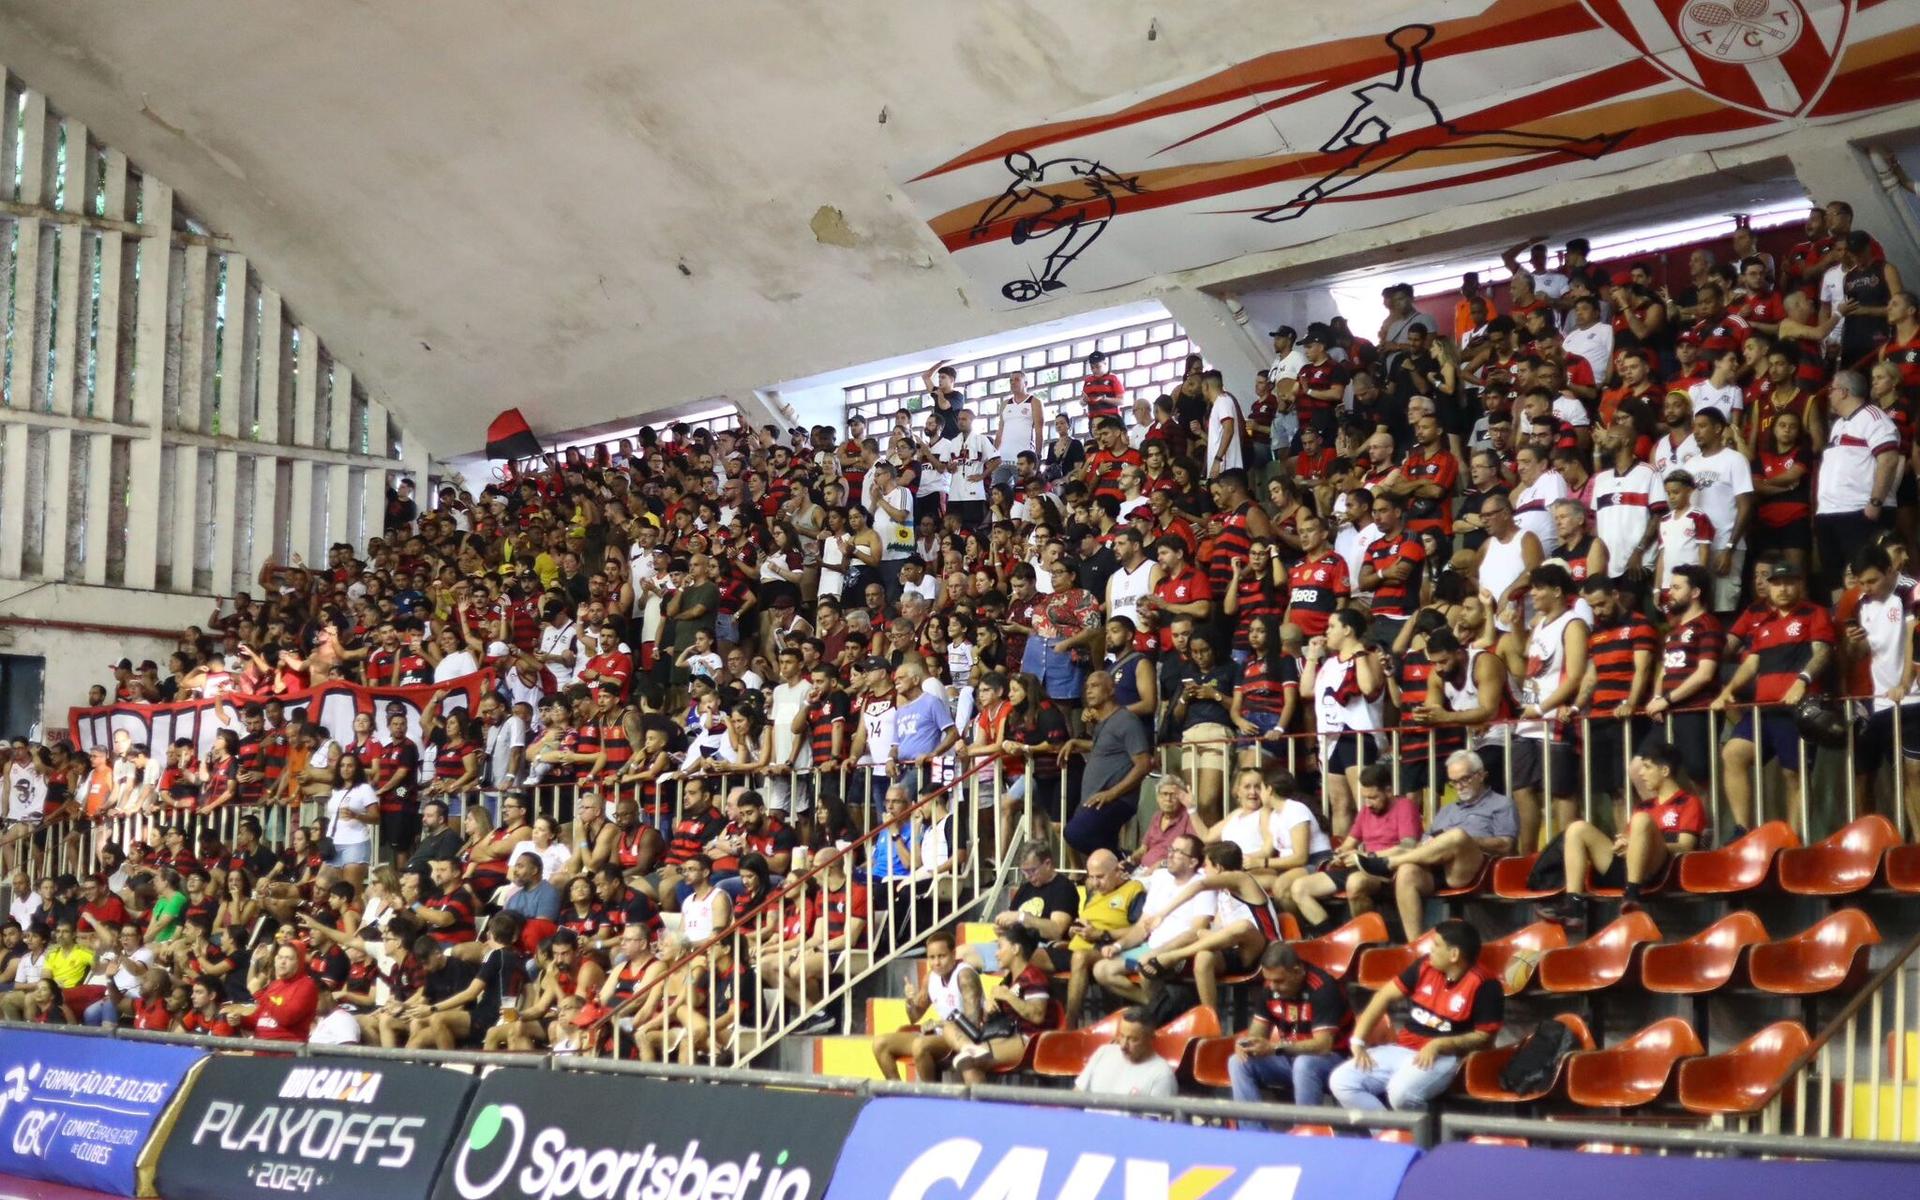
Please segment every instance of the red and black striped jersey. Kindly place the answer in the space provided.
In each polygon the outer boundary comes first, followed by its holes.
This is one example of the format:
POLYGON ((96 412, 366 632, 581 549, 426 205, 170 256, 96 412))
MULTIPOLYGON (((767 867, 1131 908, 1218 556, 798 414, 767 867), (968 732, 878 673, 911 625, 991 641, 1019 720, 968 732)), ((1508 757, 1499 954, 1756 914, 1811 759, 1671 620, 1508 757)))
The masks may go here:
POLYGON ((1609 716, 1613 708, 1630 698, 1636 674, 1636 656, 1642 653, 1653 654, 1658 639, 1655 629, 1643 618, 1635 614, 1621 617, 1610 623, 1597 625, 1589 638, 1589 654, 1595 677, 1595 687, 1591 699, 1591 712, 1609 716))
POLYGON ((1110 497, 1118 502, 1125 498, 1120 482, 1120 478, 1123 468, 1129 465, 1142 466, 1140 453, 1130 448, 1116 455, 1103 450, 1096 449, 1087 456, 1085 464, 1090 492, 1096 499, 1102 496, 1110 497))
POLYGON ((1809 521, 1811 516, 1811 489, 1814 465, 1810 451, 1803 442, 1783 453, 1768 449, 1760 450, 1758 480, 1775 479, 1797 465, 1806 471, 1797 483, 1785 492, 1767 493, 1760 497, 1755 515, 1762 526, 1775 529, 1789 528, 1809 521))
POLYGON ((1401 618, 1409 616, 1416 605, 1420 570, 1426 556, 1424 546, 1417 540, 1403 533, 1381 538, 1368 545, 1365 560, 1382 579, 1374 586, 1372 612, 1375 616, 1401 618), (1401 563, 1410 564, 1413 569, 1401 581, 1391 582, 1385 578, 1388 571, 1401 563))
POLYGON ((1279 714, 1284 710, 1287 690, 1297 691, 1299 684, 1298 666, 1290 656, 1277 654, 1269 658, 1252 657, 1241 665, 1235 689, 1241 696, 1242 711, 1279 714))
MULTIPOLYGON (((1772 612, 1756 626, 1748 645, 1748 651, 1759 659, 1759 668, 1752 687, 1754 702, 1771 703, 1782 699, 1811 660, 1815 643, 1833 644, 1838 640, 1828 609, 1804 599, 1792 609, 1772 612)), ((1815 678, 1809 686, 1808 694, 1818 694, 1822 689, 1822 680, 1815 678)))
POLYGON ((1119 377, 1110 371, 1102 374, 1088 376, 1083 382, 1083 395, 1087 408, 1090 424, 1106 417, 1118 417, 1125 389, 1119 377))
POLYGON ((709 805, 698 814, 685 815, 673 825, 665 860, 666 865, 677 866, 686 862, 696 855, 702 853, 707 844, 720 834, 726 826, 726 818, 709 805))
MULTIPOLYGON (((1662 677, 1662 694, 1668 696, 1695 671, 1703 660, 1720 661, 1724 647, 1724 634, 1719 621, 1712 613, 1704 613, 1690 621, 1672 625, 1667 631, 1663 642, 1662 677)), ((1678 703, 1684 706, 1703 703, 1712 698, 1713 690, 1710 686, 1678 703)))
POLYGON ((1248 501, 1232 511, 1219 514, 1217 518, 1222 532, 1212 541, 1212 552, 1208 557, 1207 568, 1211 587, 1215 596, 1225 597, 1230 579, 1232 563, 1237 560, 1244 564, 1248 560, 1251 544, 1251 536, 1248 530, 1248 513, 1254 506, 1248 501))
POLYGON ((1401 465, 1402 475, 1415 483, 1439 485, 1443 493, 1437 498, 1413 498, 1409 501, 1407 527, 1409 533, 1416 535, 1432 529, 1449 536, 1452 531, 1452 508, 1460 474, 1458 460, 1449 452, 1441 448, 1429 456, 1416 447, 1401 465))
POLYGON ((808 739, 814 764, 824 764, 835 760, 834 734, 837 726, 841 731, 840 757, 845 755, 848 741, 844 728, 848 717, 848 702, 845 693, 830 689, 816 702, 809 705, 807 716, 808 739))
POLYGON ((1338 362, 1328 359, 1319 363, 1307 363, 1300 368, 1298 376, 1299 385, 1296 406, 1304 422, 1316 414, 1331 411, 1337 402, 1314 396, 1312 392, 1344 387, 1347 380, 1347 372, 1338 362))
POLYGON ((1900 388, 1908 401, 1920 400, 1920 336, 1903 341, 1889 341, 1880 348, 1879 356, 1881 361, 1892 363, 1899 372, 1900 388))
POLYGON ((1339 553, 1329 550, 1317 559, 1304 560, 1290 569, 1287 619, 1310 638, 1324 634, 1331 616, 1351 593, 1347 562, 1339 553))
POLYGON ((431 928, 429 932, 434 939, 445 945, 463 944, 476 940, 475 919, 480 909, 479 901, 471 890, 463 884, 455 887, 449 894, 432 898, 424 902, 423 907, 429 910, 450 913, 454 918, 453 924, 431 928))
MULTIPOLYGON (((1249 650, 1248 629, 1255 619, 1262 616, 1271 616, 1279 620, 1285 613, 1284 598, 1269 578, 1258 578, 1243 572, 1239 582, 1237 596, 1237 611, 1234 617, 1233 646, 1235 650, 1249 650)), ((1223 586, 1222 595, 1226 594, 1223 586)))

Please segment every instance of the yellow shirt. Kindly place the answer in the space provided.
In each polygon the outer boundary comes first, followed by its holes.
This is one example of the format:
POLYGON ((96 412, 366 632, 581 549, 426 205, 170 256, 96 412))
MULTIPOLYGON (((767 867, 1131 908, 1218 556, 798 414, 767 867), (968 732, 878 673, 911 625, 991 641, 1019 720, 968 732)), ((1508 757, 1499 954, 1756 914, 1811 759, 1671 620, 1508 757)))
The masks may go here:
MULTIPOLYGON (((1079 914, 1080 920, 1096 930, 1117 936, 1133 924, 1133 914, 1145 891, 1144 884, 1134 879, 1128 879, 1112 892, 1101 894, 1089 894, 1085 897, 1079 914)), ((1094 950, 1095 944, 1077 935, 1069 944, 1072 951, 1094 950)))
POLYGON ((76 943, 72 948, 64 950, 57 946, 48 947, 45 957, 45 973, 63 989, 73 988, 83 983, 89 974, 94 960, 94 954, 90 948, 76 943))
POLYGON ((534 560, 534 570, 541 580, 543 588, 552 588, 560 576, 560 565, 557 559, 543 550, 534 560))

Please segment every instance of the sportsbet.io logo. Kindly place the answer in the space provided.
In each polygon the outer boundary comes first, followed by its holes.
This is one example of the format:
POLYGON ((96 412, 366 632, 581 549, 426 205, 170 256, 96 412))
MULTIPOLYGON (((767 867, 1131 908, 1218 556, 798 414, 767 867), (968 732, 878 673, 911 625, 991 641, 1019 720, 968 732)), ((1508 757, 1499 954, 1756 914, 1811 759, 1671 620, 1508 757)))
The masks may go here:
POLYGON ((805 1200, 813 1194, 810 1172, 803 1167, 787 1168, 789 1153, 781 1149, 771 1163, 763 1163, 757 1150, 743 1162, 711 1161, 701 1155, 699 1139, 690 1140, 678 1154, 662 1154, 654 1142, 636 1150, 571 1146, 565 1130, 549 1125, 530 1136, 523 1109, 513 1104, 488 1104, 476 1114, 453 1164, 452 1181, 463 1200, 481 1200, 498 1195, 536 1197, 542 1200, 577 1197, 581 1200, 805 1200))

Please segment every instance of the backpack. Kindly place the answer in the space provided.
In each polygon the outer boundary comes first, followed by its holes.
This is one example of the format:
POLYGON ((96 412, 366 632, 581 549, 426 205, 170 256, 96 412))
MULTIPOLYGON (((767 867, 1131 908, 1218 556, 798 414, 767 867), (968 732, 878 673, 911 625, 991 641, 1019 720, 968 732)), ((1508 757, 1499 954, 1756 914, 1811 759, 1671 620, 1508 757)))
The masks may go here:
POLYGON ((1500 1073, 1500 1087, 1511 1094, 1530 1095, 1545 1091, 1553 1081, 1560 1059, 1576 1048, 1576 1040, 1571 1030, 1557 1019, 1542 1023, 1521 1045, 1500 1073))
POLYGON ((1542 850, 1529 872, 1526 883, 1529 890, 1545 892, 1558 891, 1566 886, 1564 846, 1564 833, 1552 838, 1542 850))

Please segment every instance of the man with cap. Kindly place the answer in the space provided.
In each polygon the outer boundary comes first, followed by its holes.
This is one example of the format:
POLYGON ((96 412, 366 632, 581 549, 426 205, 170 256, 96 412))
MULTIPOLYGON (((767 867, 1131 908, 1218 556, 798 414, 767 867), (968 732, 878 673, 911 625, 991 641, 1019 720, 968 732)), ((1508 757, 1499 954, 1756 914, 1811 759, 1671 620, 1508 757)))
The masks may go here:
POLYGON ((1083 383, 1083 398, 1086 404, 1090 426, 1105 417, 1120 418, 1125 389, 1119 377, 1108 370, 1107 355, 1097 348, 1086 359, 1086 373, 1083 383))
POLYGON ((137 702, 140 698, 134 676, 134 662, 129 658, 123 658, 116 663, 109 664, 114 676, 113 698, 116 703, 126 703, 137 702))
POLYGON ((1345 399, 1347 376, 1345 369, 1328 355, 1329 335, 1324 326, 1317 324, 1309 327, 1302 341, 1304 363, 1299 367, 1296 403, 1301 424, 1314 426, 1326 438, 1331 440, 1335 430, 1337 412, 1345 399))
POLYGON ((1768 609, 1753 627, 1746 641, 1748 651, 1711 706, 1733 721, 1730 738, 1721 746, 1722 780, 1735 825, 1733 837, 1741 836, 1754 825, 1757 817, 1753 785, 1756 760, 1778 759, 1784 776, 1786 799, 1784 814, 1791 818, 1799 812, 1798 793, 1807 764, 1801 762, 1802 742, 1793 712, 1805 698, 1825 692, 1824 676, 1838 640, 1828 609, 1807 599, 1801 567, 1784 558, 1771 568, 1764 584, 1768 609))

